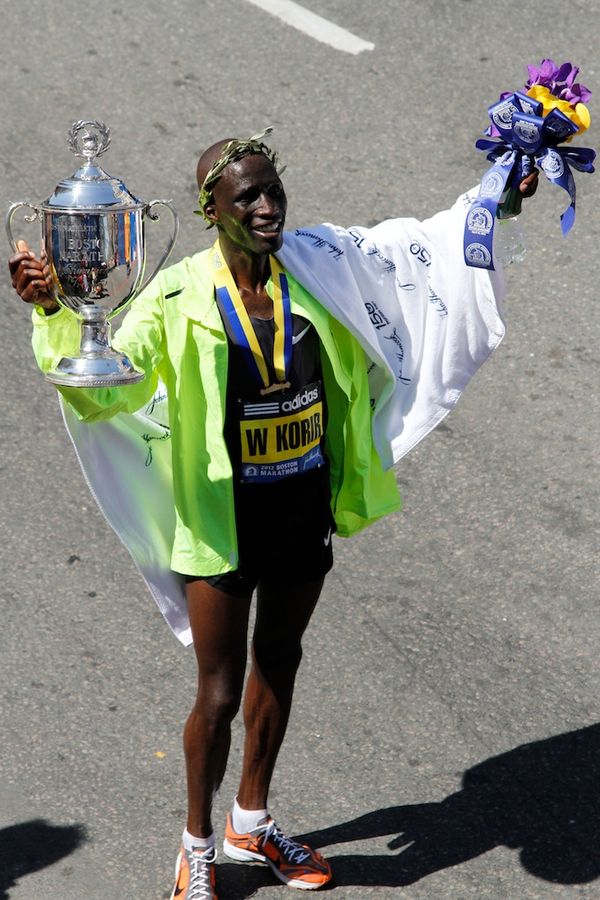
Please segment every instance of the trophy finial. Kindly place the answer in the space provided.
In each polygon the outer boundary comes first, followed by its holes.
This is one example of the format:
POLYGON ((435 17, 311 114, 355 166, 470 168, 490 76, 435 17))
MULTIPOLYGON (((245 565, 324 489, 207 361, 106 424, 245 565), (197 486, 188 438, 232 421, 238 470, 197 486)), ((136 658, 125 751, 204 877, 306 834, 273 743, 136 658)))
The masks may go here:
POLYGON ((109 148, 111 140, 109 128, 102 122, 95 120, 79 120, 72 125, 68 133, 67 144, 75 155, 86 159, 87 164, 90 165, 109 148))

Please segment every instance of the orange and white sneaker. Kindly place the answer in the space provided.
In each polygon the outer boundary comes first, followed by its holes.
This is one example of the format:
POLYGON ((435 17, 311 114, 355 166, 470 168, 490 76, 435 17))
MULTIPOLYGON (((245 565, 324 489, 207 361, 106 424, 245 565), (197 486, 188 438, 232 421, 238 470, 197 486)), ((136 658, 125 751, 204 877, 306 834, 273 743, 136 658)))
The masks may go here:
POLYGON ((268 865, 279 879, 289 887, 306 890, 316 890, 327 884, 332 879, 332 872, 328 862, 316 851, 287 837, 277 826, 272 817, 247 834, 237 834, 233 828, 230 814, 227 818, 223 848, 225 855, 232 859, 242 862, 260 863, 268 865))
POLYGON ((182 846, 176 863, 175 884, 170 900, 218 900, 215 888, 215 873, 216 847, 207 850, 197 849, 189 851, 182 846))

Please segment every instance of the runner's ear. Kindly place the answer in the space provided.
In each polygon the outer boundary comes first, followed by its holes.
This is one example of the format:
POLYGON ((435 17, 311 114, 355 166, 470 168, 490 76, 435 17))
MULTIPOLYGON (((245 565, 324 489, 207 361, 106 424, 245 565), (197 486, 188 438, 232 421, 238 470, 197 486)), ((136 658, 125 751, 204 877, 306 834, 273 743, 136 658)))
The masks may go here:
POLYGON ((209 203, 204 207, 204 213, 205 217, 215 224, 217 224, 219 220, 218 214, 216 208, 216 204, 212 198, 209 203))

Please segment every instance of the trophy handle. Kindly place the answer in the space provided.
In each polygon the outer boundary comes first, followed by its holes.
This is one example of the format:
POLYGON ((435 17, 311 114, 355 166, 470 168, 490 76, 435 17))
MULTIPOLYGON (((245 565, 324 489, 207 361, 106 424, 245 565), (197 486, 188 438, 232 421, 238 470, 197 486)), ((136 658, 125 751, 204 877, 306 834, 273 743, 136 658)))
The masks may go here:
POLYGON ((34 222, 39 216, 39 209, 30 203, 25 201, 19 201, 11 205, 8 210, 5 221, 6 232, 10 245, 15 252, 18 252, 17 243, 12 232, 12 220, 17 210, 24 207, 33 210, 33 214, 24 216, 25 222, 34 222))
POLYGON ((148 217, 154 221, 159 220, 159 214, 151 212, 152 208, 157 205, 161 205, 168 208, 173 218, 173 232, 169 243, 159 262, 155 268, 139 290, 139 292, 143 291, 154 278, 163 266, 170 255, 177 238, 179 230, 179 217, 171 201, 165 200, 153 200, 147 204, 145 212, 148 217))

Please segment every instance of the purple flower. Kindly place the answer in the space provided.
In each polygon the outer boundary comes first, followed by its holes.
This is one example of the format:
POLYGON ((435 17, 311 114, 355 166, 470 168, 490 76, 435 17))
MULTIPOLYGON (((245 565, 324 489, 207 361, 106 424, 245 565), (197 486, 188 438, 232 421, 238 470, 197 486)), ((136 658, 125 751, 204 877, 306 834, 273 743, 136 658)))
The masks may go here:
POLYGON ((527 65, 529 77, 525 86, 526 90, 535 85, 540 85, 547 88, 553 95, 574 105, 579 102, 587 103, 591 97, 591 92, 587 87, 574 82, 579 72, 579 67, 574 65, 570 62, 565 62, 558 66, 552 59, 543 59, 539 66, 527 65))
POLYGON ((572 86, 579 71, 579 67, 575 66, 569 62, 565 62, 559 68, 555 78, 556 83, 559 84, 563 83, 570 87, 572 86))
POLYGON ((529 78, 526 84, 527 89, 538 84, 552 90, 555 84, 561 68, 565 66, 559 68, 552 59, 543 59, 540 66, 528 65, 527 67, 529 78))
POLYGON ((559 96, 574 106, 579 102, 586 103, 591 99, 592 93, 586 86, 579 84, 573 84, 573 85, 562 90, 559 96))

